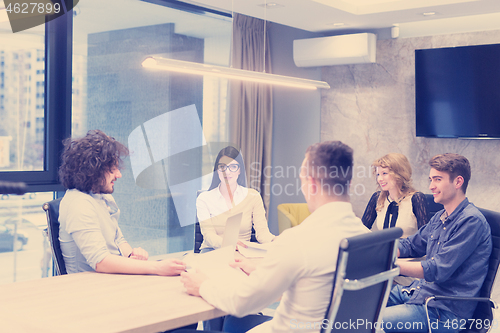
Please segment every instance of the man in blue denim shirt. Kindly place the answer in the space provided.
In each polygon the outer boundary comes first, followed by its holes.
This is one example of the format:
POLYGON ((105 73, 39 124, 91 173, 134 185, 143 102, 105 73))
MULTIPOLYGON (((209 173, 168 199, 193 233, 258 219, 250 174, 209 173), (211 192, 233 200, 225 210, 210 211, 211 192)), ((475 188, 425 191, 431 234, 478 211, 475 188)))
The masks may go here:
MULTIPOLYGON (((427 297, 432 295, 451 296, 478 296, 487 272, 492 246, 490 228, 484 217, 474 205, 469 202, 465 195, 466 190, 471 174, 469 161, 461 155, 449 153, 435 156, 428 162, 431 167, 429 178, 430 182, 429 189, 433 192, 435 202, 443 204, 444 209, 435 214, 433 218, 414 235, 400 241, 398 253, 399 257, 426 257, 422 262, 398 261, 402 275, 418 278, 409 286, 395 286, 392 290, 384 314, 384 331, 389 332, 429 332, 424 304, 427 297)), ((432 332, 456 332, 462 325, 467 326, 476 306, 476 302, 431 301, 428 306, 432 332)))

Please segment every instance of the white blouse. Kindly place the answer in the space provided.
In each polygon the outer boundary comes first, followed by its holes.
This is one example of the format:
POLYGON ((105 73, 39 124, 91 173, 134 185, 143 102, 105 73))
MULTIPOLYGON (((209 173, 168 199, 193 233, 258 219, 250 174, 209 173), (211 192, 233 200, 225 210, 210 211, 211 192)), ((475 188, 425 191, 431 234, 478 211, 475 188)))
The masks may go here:
MULTIPOLYGON (((402 238, 406 238, 414 234, 418 231, 417 220, 415 215, 413 212, 412 199, 412 195, 408 195, 399 203, 398 212, 398 216, 396 226, 402 228, 403 232, 402 238)), ((385 217, 389 204, 390 203, 386 200, 383 207, 381 211, 377 212, 377 217, 372 227, 372 230, 383 230, 385 217)))
POLYGON ((219 248, 222 244, 222 237, 224 233, 227 218, 243 212, 239 235, 239 239, 249 241, 251 237, 252 224, 256 233, 256 237, 259 243, 267 243, 272 241, 275 236, 270 233, 261 196, 257 191, 243 187, 239 185, 233 195, 235 207, 229 208, 218 187, 214 189, 200 194, 196 202, 197 214, 204 240, 200 249, 209 248, 219 248))

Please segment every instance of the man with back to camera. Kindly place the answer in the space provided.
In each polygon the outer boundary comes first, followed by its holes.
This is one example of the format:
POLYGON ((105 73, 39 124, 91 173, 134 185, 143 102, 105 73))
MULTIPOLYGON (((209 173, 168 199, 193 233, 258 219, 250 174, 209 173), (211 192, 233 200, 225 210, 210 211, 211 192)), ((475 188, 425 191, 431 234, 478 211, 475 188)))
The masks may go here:
MULTIPOLYGON (((419 278, 409 286, 395 286, 392 290, 384 314, 384 331, 389 332, 429 332, 424 303, 427 297, 432 295, 473 297, 478 296, 487 272, 492 246, 490 228, 484 217, 476 207, 468 201, 465 194, 471 175, 470 163, 464 156, 449 153, 435 156, 428 162, 431 168, 429 176, 430 184, 429 188, 433 194, 435 202, 443 205, 444 209, 435 214, 429 222, 414 235, 400 240, 398 257, 421 257, 426 255, 426 260, 419 262, 398 261, 402 275, 419 278)), ((429 314, 432 332, 455 332, 471 323, 466 321, 471 318, 477 302, 445 301, 429 301, 429 314)))
POLYGON ((353 159, 353 150, 338 140, 311 145, 307 150, 300 172, 301 188, 307 202, 311 215, 298 226, 286 230, 276 238, 261 263, 256 267, 246 260, 237 261, 231 266, 241 268, 250 276, 230 286, 221 281, 210 279, 200 273, 181 273, 181 279, 189 294, 202 297, 211 304, 227 313, 241 317, 261 310, 283 295, 273 319, 254 328, 251 332, 283 332, 298 331, 319 332, 330 300, 332 284, 340 241, 344 238, 370 232, 354 214, 350 203, 349 188, 352 177, 353 159))
POLYGON ((108 273, 176 275, 185 270, 185 264, 178 260, 148 261, 148 253, 142 248, 132 248, 124 238, 118 224, 120 212, 113 198, 114 182, 121 177, 120 166, 122 162, 122 156, 128 156, 128 149, 122 144, 99 130, 90 130, 84 138, 65 140, 62 156, 62 164, 59 170, 60 181, 67 190, 60 204, 59 215, 60 227, 59 238, 66 267, 68 273, 74 273, 86 271, 94 271, 108 273))

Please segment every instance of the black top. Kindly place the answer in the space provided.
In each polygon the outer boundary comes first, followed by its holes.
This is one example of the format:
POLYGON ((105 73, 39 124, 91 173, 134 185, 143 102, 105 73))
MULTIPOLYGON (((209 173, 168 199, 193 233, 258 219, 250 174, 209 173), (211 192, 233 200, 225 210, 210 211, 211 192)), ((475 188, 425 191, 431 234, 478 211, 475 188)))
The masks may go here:
MULTIPOLYGON (((411 200, 412 204, 412 211, 416 217, 418 230, 419 229, 428 222, 427 204, 425 195, 421 192, 415 192, 412 196, 411 200)), ((370 230, 377 216, 376 208, 378 199, 381 191, 377 191, 371 197, 363 215, 362 220, 363 224, 370 230)), ((392 211, 393 216, 398 216, 396 211, 394 215, 394 209, 398 209, 396 205, 392 211)), ((388 214, 391 212, 388 208, 388 214)), ((391 222, 391 228, 393 225, 391 222)))

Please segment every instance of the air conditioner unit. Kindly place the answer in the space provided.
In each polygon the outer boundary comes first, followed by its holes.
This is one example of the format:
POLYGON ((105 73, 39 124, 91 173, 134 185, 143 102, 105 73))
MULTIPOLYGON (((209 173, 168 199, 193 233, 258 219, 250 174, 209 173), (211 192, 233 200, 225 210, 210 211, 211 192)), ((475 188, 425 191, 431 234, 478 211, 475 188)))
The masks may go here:
POLYGON ((312 67, 350 64, 369 63, 376 63, 376 35, 371 33, 360 33, 326 37, 293 40, 293 56, 296 66, 301 67, 312 67))

